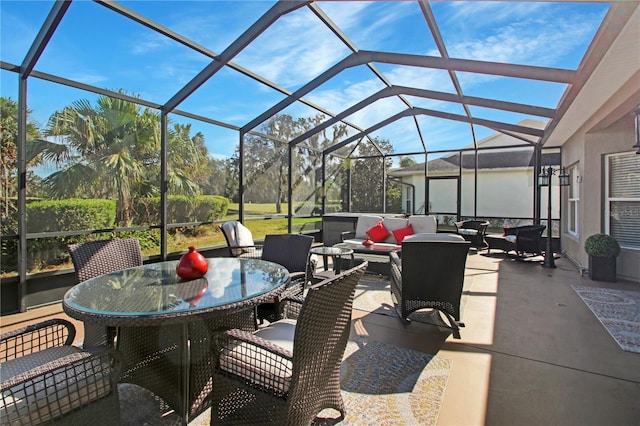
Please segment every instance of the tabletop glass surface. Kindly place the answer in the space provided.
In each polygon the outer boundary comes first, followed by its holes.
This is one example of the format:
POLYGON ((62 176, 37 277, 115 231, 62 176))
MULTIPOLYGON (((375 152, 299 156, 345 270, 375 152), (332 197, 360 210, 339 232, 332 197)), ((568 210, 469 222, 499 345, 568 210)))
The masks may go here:
POLYGON ((347 255, 353 253, 353 249, 346 247, 340 247, 335 245, 331 247, 324 246, 314 247, 309 251, 313 254, 324 255, 333 255, 331 256, 340 255, 347 255))
POLYGON ((74 309, 88 313, 126 315, 137 315, 168 314, 221 306, 255 297, 268 292, 286 283, 289 277, 287 269, 275 263, 254 259, 222 258, 209 258, 208 263, 208 271, 203 277, 190 281, 180 279, 175 271, 178 261, 170 261, 150 264, 123 270, 90 279, 71 288, 64 296, 64 303, 74 309))
POLYGON ((400 251, 402 246, 398 245, 393 245, 389 244, 385 245, 381 244, 375 244, 368 246, 363 245, 365 244, 358 243, 346 242, 334 244, 333 248, 334 247, 349 249, 354 250, 358 250, 358 252, 371 252, 372 254, 379 253, 386 253, 394 251, 400 251))

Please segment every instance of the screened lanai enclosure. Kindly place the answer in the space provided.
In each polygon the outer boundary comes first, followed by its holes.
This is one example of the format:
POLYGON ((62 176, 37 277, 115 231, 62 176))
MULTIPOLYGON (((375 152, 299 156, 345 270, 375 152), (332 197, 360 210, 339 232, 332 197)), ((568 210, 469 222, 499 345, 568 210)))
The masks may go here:
POLYGON ((341 212, 434 214, 443 228, 464 217, 489 219, 493 227, 547 221, 548 199, 553 203, 554 236, 560 216, 559 187, 538 187, 537 176, 548 167, 561 173, 562 141, 554 131, 638 4, 631 1, 506 1, 28 1, 3 0, 0 4, 1 29, 2 171, 2 311, 21 310, 58 297, 47 286, 71 272, 66 243, 135 235, 141 242, 145 257, 151 261, 179 255, 191 245, 212 250, 225 244, 215 225, 227 220, 243 220, 258 239, 265 233, 301 232, 315 234, 320 242, 323 214, 341 212))

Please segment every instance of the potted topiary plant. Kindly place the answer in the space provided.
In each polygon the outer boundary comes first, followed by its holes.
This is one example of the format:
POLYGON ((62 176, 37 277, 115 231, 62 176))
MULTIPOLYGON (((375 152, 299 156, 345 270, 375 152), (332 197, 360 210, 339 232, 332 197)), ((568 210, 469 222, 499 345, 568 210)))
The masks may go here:
POLYGON ((616 258, 620 252, 620 248, 619 244, 615 238, 607 234, 595 234, 588 237, 585 242, 585 251, 589 256, 589 276, 592 280, 614 282, 616 281, 616 258))

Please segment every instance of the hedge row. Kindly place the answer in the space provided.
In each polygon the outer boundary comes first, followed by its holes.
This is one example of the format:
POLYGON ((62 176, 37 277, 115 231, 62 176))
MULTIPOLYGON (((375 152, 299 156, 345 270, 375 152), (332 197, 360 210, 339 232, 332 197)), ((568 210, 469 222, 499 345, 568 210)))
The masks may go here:
MULTIPOLYGON (((63 200, 29 201, 26 206, 26 214, 27 232, 32 233, 105 229, 116 228, 116 200, 109 200, 70 199, 63 200)), ((67 244, 99 239, 134 237, 139 239, 143 249, 158 247, 160 243, 159 229, 148 231, 133 231, 117 233, 112 232, 100 234, 34 239, 27 240, 27 269, 32 270, 69 261, 67 244)), ((181 196, 169 196, 167 206, 169 223, 202 222, 219 220, 227 214, 229 200, 223 197, 206 195, 191 199, 181 196)), ((156 225, 160 223, 159 197, 135 200, 131 214, 133 226, 156 225)), ((14 272, 17 267, 17 240, 2 241, 0 260, 3 272, 14 272)), ((17 233, 17 225, 6 220, 2 227, 3 234, 17 233)))
MULTIPOLYGON (((167 204, 168 223, 202 222, 214 221, 226 216, 230 201, 226 197, 208 195, 193 198, 184 196, 169 196, 167 204)), ((153 197, 151 198, 143 198, 135 200, 132 204, 132 212, 133 220, 136 224, 143 225, 160 224, 160 197, 153 197)))

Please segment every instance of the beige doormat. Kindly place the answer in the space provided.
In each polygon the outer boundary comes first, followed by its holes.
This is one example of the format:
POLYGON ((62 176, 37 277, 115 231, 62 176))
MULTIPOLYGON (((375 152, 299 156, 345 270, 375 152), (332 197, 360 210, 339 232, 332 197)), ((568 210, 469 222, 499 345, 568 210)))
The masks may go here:
POLYGON ((572 285, 573 288, 608 332, 623 350, 631 352, 640 353, 640 291, 627 291, 603 288, 572 285))
MULTIPOLYGON (((341 368, 341 388, 347 412, 346 418, 338 425, 436 425, 439 414, 450 370, 453 361, 420 352, 374 341, 358 338, 348 342, 341 368)), ((173 413, 160 418, 159 404, 141 388, 131 385, 119 385, 123 425, 171 425, 179 423, 179 418, 173 413)), ((189 423, 190 426, 208 426, 211 418, 209 409, 189 423)), ((337 416, 337 411, 325 410, 320 415, 327 420, 317 423, 321 425, 337 424, 330 418, 337 416)))

